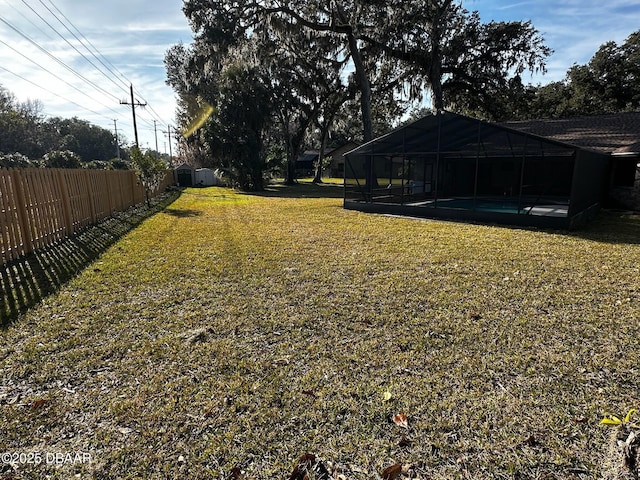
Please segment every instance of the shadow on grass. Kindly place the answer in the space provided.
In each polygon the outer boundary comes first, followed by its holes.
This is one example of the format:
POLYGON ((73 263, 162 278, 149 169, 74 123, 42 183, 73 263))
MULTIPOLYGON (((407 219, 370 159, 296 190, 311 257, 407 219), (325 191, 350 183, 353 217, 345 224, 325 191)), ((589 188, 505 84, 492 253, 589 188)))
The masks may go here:
POLYGON ((197 210, 187 209, 179 209, 167 208, 163 210, 163 213, 176 217, 181 218, 187 218, 201 216, 202 212, 197 210))
POLYGON ((21 258, 0 266, 0 328, 5 328, 22 313, 43 299, 59 290, 61 286, 73 278, 94 261, 109 247, 151 215, 161 211, 178 198, 179 192, 174 191, 163 195, 153 200, 150 208, 143 204, 117 214, 68 238, 21 258))
POLYGON ((263 191, 251 192, 239 192, 244 195, 267 197, 294 198, 343 198, 344 192, 342 184, 330 183, 315 184, 310 182, 299 182, 292 185, 287 185, 283 183, 272 183, 266 186, 263 191))
POLYGON ((627 244, 640 244, 640 213, 624 213, 612 211, 600 211, 596 217, 583 227, 575 231, 569 233, 569 235, 588 240, 608 243, 627 244))

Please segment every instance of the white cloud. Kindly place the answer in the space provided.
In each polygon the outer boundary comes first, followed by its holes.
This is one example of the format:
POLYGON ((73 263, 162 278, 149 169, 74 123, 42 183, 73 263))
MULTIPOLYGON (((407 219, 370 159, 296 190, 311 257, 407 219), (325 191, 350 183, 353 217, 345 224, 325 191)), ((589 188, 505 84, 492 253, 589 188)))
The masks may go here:
POLYGON ((555 51, 547 61, 548 73, 544 76, 535 75, 533 83, 546 83, 563 79, 568 69, 574 64, 586 64, 603 42, 612 41, 621 43, 632 33, 640 28, 637 20, 640 16, 640 4, 635 0, 613 0, 606 2, 599 0, 549 0, 527 1, 505 3, 501 0, 463 0, 463 6, 470 10, 478 10, 483 21, 495 20, 500 21, 531 21, 534 27, 544 36, 546 44, 555 51))
MULTIPOLYGON (((108 2, 68 0, 42 0, 63 20, 54 7, 58 8, 103 56, 110 70, 115 66, 115 84, 69 46, 20 0, 0 0, 0 17, 55 56, 110 93, 106 94, 73 75, 4 23, 0 22, 0 40, 22 53, 23 57, 0 43, 0 65, 14 73, 0 69, 0 84, 12 91, 20 100, 39 99, 44 103, 45 112, 51 115, 81 117, 106 128, 112 128, 114 118, 118 119, 119 129, 132 141, 133 131, 130 106, 119 105, 119 100, 128 96, 128 83, 132 82, 137 91, 136 98, 145 100, 157 115, 153 115, 150 110, 139 109, 138 125, 142 145, 154 146, 153 117, 159 116, 164 128, 174 117, 175 104, 174 93, 165 83, 164 54, 169 47, 181 42, 189 43, 193 36, 181 10, 182 0, 112 0, 108 2), (70 101, 64 100, 49 92, 57 93, 70 101), (40 67, 25 59, 33 59, 40 67), (126 79, 119 78, 122 73, 126 79)), ((462 0, 463 6, 470 10, 478 10, 483 21, 531 20, 555 52, 547 61, 548 75, 523 78, 534 83, 546 83, 564 78, 566 72, 574 63, 585 64, 601 45, 610 40, 620 43, 631 33, 639 28, 640 6, 636 0, 614 0, 607 2, 592 0, 537 0, 514 0, 510 2, 499 0, 462 0)), ((94 63, 99 62, 85 50, 83 43, 74 38, 39 2, 29 2, 34 9, 94 63)))
POLYGON ((157 119, 159 133, 174 118, 175 104, 173 92, 165 83, 164 54, 169 47, 182 41, 189 42, 192 36, 187 21, 181 11, 181 0, 158 0, 152 3, 138 0, 113 0, 109 2, 79 2, 75 0, 53 0, 46 4, 55 15, 36 2, 30 2, 32 8, 85 56, 80 55, 27 6, 17 0, 0 0, 0 17, 57 58, 81 74, 86 80, 80 79, 40 50, 5 23, 0 23, 0 39, 18 51, 21 55, 0 44, 0 64, 12 73, 0 69, 0 83, 14 93, 19 100, 38 99, 43 102, 45 114, 65 117, 76 116, 90 121, 105 128, 113 128, 113 118, 118 119, 119 129, 132 141, 134 136, 130 106, 120 105, 119 100, 128 97, 128 83, 132 82, 136 90, 136 99, 147 101, 150 108, 137 110, 139 135, 143 146, 155 146, 153 119, 157 119), (76 39, 58 20, 56 16, 65 23, 81 40, 76 39), (99 60, 88 51, 85 46, 100 51, 99 60), (89 81, 100 87, 96 89, 89 81), (74 26, 82 33, 76 33, 74 26))

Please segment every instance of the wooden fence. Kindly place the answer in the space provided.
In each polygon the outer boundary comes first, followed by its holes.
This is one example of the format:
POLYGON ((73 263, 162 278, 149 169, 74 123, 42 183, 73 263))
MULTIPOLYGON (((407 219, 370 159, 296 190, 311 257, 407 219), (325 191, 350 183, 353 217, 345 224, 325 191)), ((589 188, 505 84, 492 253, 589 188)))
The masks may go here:
MULTIPOLYGON (((134 171, 71 169, 0 169, 0 265, 69 236, 89 225, 95 224, 113 214, 145 201, 144 190, 134 171)), ((169 170, 164 180, 154 194, 160 193, 174 183, 173 171, 169 170)))

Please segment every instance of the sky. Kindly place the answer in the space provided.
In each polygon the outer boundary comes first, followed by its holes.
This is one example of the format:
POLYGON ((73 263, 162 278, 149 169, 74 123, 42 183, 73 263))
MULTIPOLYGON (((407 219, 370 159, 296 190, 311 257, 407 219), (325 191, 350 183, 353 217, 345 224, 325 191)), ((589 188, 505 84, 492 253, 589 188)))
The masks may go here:
MULTIPOLYGON (((163 61, 166 50, 177 43, 189 44, 194 36, 182 11, 182 0, 112 0, 108 1, 78 0, 0 0, 0 84, 14 94, 19 101, 38 100, 43 104, 43 115, 67 118, 75 116, 112 131, 117 127, 118 133, 130 143, 134 140, 131 106, 119 103, 123 101, 131 102, 129 85, 133 83, 135 103, 147 103, 145 108, 136 108, 139 139, 141 148, 155 148, 157 139, 158 151, 168 152, 168 125, 174 124, 176 102, 174 92, 165 84, 166 74, 163 61)), ((554 52, 547 60, 547 75, 523 76, 524 83, 543 84, 563 79, 568 69, 575 64, 586 64, 603 42, 612 41, 620 44, 633 32, 640 29, 640 2, 636 0, 461 0, 466 9, 479 12, 482 21, 531 21, 554 52)))

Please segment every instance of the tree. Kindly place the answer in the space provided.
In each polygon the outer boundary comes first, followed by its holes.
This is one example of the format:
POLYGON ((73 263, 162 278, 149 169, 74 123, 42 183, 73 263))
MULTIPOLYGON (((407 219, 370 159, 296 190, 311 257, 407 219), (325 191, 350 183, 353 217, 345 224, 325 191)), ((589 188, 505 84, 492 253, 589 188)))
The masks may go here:
POLYGON ((265 133, 271 114, 271 94, 268 78, 252 52, 253 45, 248 44, 229 55, 216 81, 217 94, 212 103, 211 114, 198 133, 203 145, 214 160, 213 166, 222 170, 238 188, 245 190, 263 190, 263 176, 266 158, 264 146, 265 133))
POLYGON ((41 102, 29 100, 25 102, 18 102, 8 90, 0 86, 0 152, 19 152, 32 159, 38 159, 48 152, 71 151, 78 155, 82 161, 87 162, 94 160, 100 160, 105 161, 111 158, 116 147, 116 140, 110 131, 76 118, 66 119, 56 117, 45 120, 41 114, 43 107, 41 102))
MULTIPOLYGON (((293 33, 308 32, 308 40, 317 40, 323 37, 329 37, 333 34, 339 34, 355 66, 355 74, 361 94, 362 116, 365 140, 373 138, 373 130, 371 122, 371 92, 369 76, 366 72, 359 44, 341 6, 328 7, 326 3, 315 0, 306 1, 294 0, 272 5, 267 2, 255 2, 251 0, 227 1, 185 0, 183 9, 199 39, 206 38, 217 46, 216 51, 220 52, 257 29, 268 36, 269 26, 273 26, 272 31, 293 33)), ((331 49, 325 53, 330 61, 340 60, 337 56, 339 50, 331 49)), ((314 60, 318 61, 319 57, 315 55, 314 60)))
POLYGON ((6 154, 0 153, 0 167, 9 168, 34 168, 40 167, 40 164, 31 160, 26 156, 20 153, 16 153, 10 154, 6 154))
POLYGON ((384 29, 362 34, 361 38, 391 57, 403 62, 405 69, 405 79, 409 84, 413 97, 418 97, 426 86, 431 89, 432 109, 436 112, 446 108, 458 110, 482 110, 491 105, 494 95, 507 87, 511 77, 521 75, 525 70, 545 72, 545 59, 552 51, 545 45, 542 37, 530 22, 481 22, 478 12, 469 12, 451 0, 424 0, 420 2, 391 2, 383 16, 384 29), (412 22, 406 22, 405 18, 411 18, 412 22))
POLYGON ((116 139, 112 132, 106 129, 93 125, 87 121, 74 117, 70 119, 64 119, 57 116, 44 121, 42 128, 46 135, 46 141, 45 148, 49 150, 69 150, 78 154, 83 162, 89 162, 95 160, 106 161, 111 159, 116 149, 116 139))
POLYGON ((19 152, 31 158, 39 158, 47 151, 39 144, 42 104, 38 101, 18 102, 13 94, 0 85, 0 152, 12 153, 19 152))
POLYGON ((622 45, 618 45, 614 42, 608 42, 602 45, 586 65, 575 65, 567 72, 567 82, 572 94, 574 106, 574 110, 589 114, 594 113, 605 113, 637 110, 640 106, 640 30, 630 35, 622 45))
POLYGON ((76 169, 81 167, 80 157, 74 152, 67 150, 63 151, 56 151, 50 152, 44 155, 44 166, 48 168, 59 168, 76 169))
POLYGON ((527 107, 524 114, 515 115, 511 118, 564 118, 574 116, 633 111, 640 109, 640 30, 630 35, 622 45, 618 45, 614 42, 607 42, 601 46, 586 65, 574 65, 568 70, 564 80, 533 88, 529 87, 526 96, 527 107))
POLYGON ((311 127, 322 116, 326 123, 336 114, 331 111, 339 107, 346 99, 347 88, 344 84, 342 74, 345 68, 346 62, 327 58, 327 53, 338 49, 340 45, 334 38, 327 36, 309 36, 301 29, 290 30, 288 25, 273 21, 269 26, 275 35, 275 39, 261 42, 262 60, 268 71, 274 96, 273 100, 274 122, 278 129, 282 140, 286 157, 285 182, 291 185, 295 180, 295 166, 311 127))
POLYGON ((145 193, 146 203, 150 208, 150 193, 157 190, 166 173, 167 165, 154 154, 148 151, 143 154, 138 147, 132 147, 130 153, 132 163, 139 179, 143 186, 145 193))
POLYGON ((305 28, 317 33, 328 32, 342 36, 355 67, 355 77, 360 90, 365 142, 371 138, 373 131, 371 120, 371 104, 372 62, 367 65, 366 57, 373 57, 379 64, 381 54, 400 62, 403 68, 402 80, 409 83, 411 98, 418 98, 423 94, 424 86, 431 89, 433 109, 439 111, 447 107, 478 109, 489 103, 490 95, 505 87, 511 76, 520 74, 526 70, 545 70, 545 59, 551 52, 530 22, 493 22, 482 24, 477 12, 470 13, 452 0, 425 0, 413 2, 389 1, 342 0, 329 3, 291 0, 271 7, 258 3, 250 3, 242 9, 245 18, 255 18, 261 15, 280 15, 294 25, 305 28))

